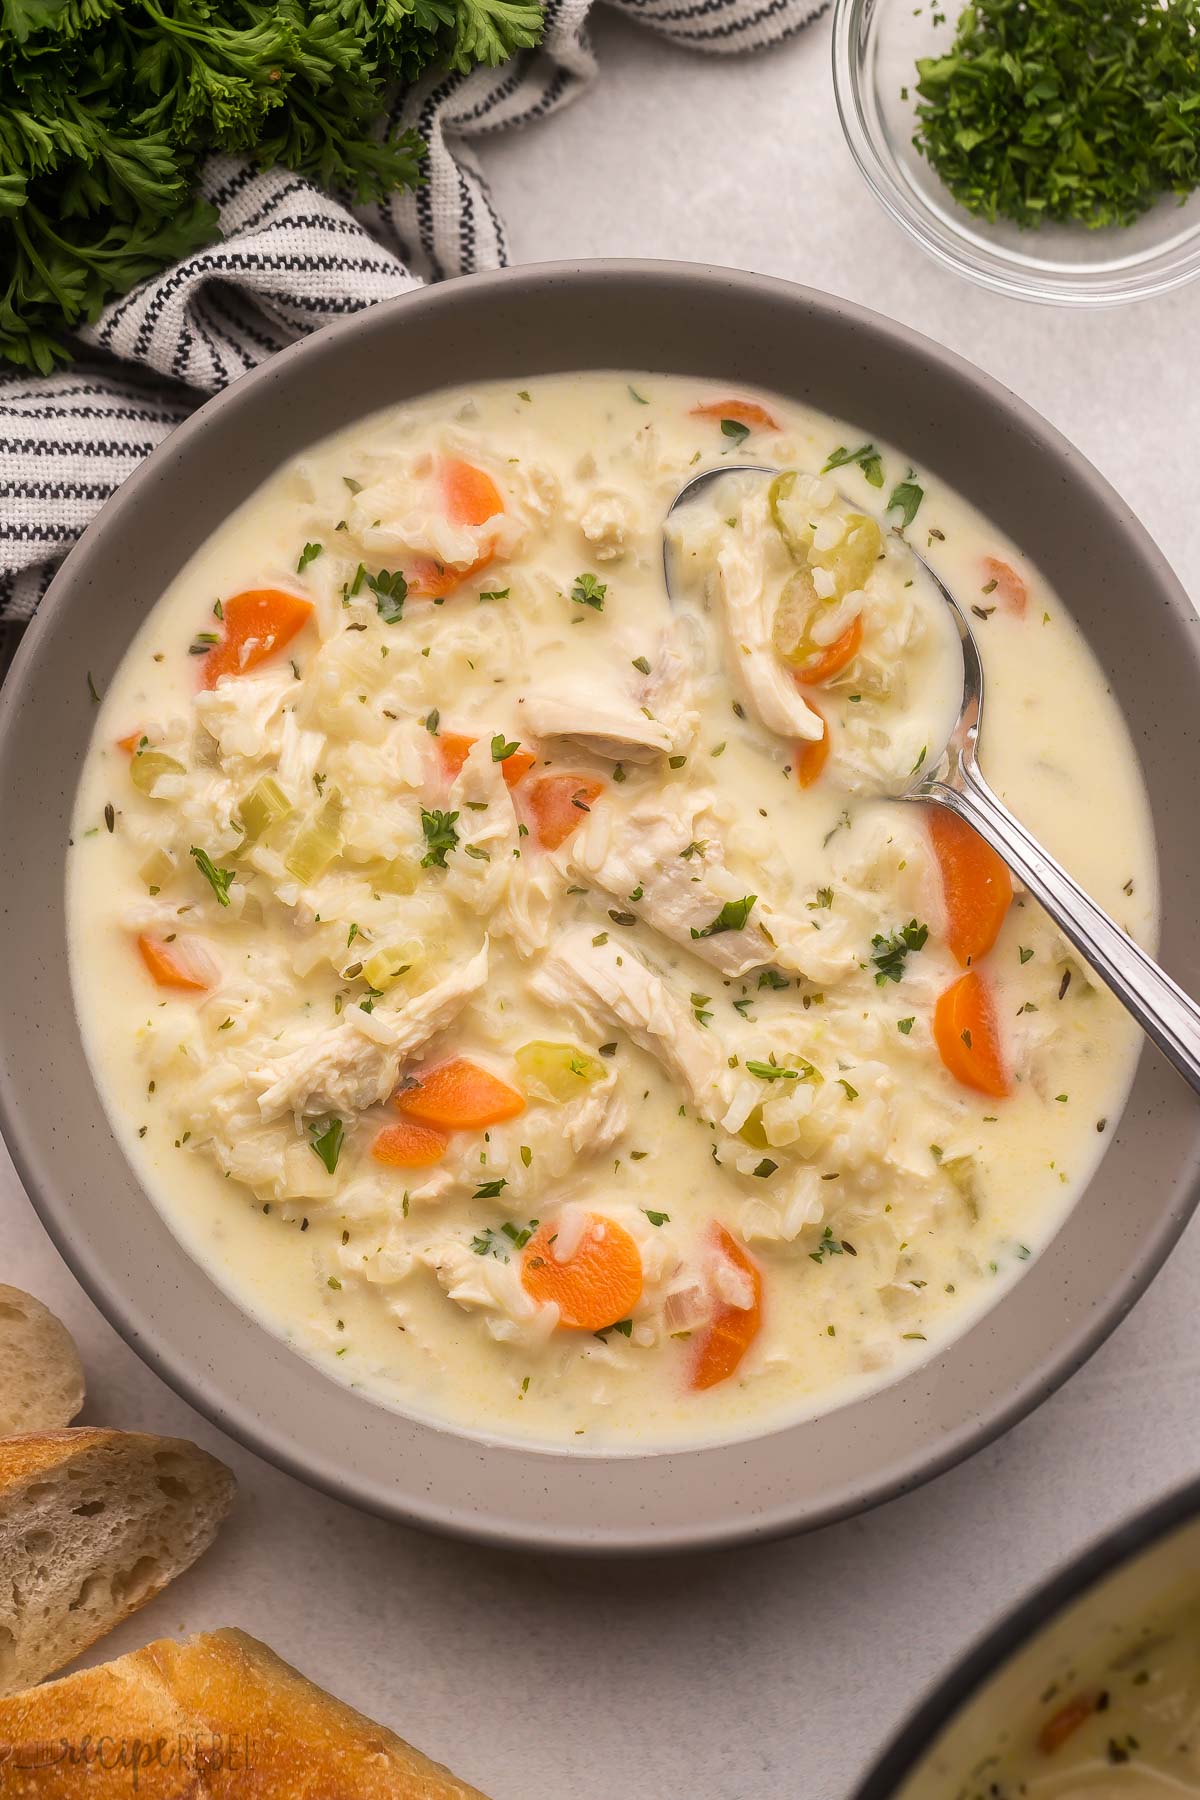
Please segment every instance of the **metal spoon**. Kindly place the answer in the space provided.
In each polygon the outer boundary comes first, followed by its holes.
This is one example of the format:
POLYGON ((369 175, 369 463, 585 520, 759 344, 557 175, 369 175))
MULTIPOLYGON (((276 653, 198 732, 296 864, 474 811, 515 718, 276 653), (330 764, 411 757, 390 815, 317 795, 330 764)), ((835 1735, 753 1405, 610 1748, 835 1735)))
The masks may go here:
MULTIPOLYGON (((894 799, 940 804, 968 822, 998 853, 1064 933, 1093 971, 1103 980, 1196 1093, 1200 1094, 1200 1007, 1109 916, 1034 838, 992 791, 978 767, 977 749, 983 709, 984 675, 975 639, 962 608, 927 562, 908 545, 949 608, 959 633, 964 669, 963 698, 958 720, 940 757, 894 799)), ((728 475, 751 473, 773 476, 779 471, 763 465, 730 465, 704 471, 687 482, 669 506, 667 517, 696 500, 708 485, 728 475)), ((669 596, 672 573, 670 546, 664 538, 664 572, 669 596)))

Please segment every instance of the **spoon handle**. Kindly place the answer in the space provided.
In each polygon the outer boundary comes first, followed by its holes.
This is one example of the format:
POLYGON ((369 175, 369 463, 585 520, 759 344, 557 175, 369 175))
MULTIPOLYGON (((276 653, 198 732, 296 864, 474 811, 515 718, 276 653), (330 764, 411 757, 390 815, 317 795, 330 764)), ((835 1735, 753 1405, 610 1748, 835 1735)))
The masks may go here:
POLYGON ((1200 1094, 1200 1007, 1100 908, 991 791, 973 759, 963 759, 956 774, 961 786, 931 781, 922 795, 956 813, 975 828, 1025 884, 1091 967, 1107 984, 1196 1093, 1200 1094))

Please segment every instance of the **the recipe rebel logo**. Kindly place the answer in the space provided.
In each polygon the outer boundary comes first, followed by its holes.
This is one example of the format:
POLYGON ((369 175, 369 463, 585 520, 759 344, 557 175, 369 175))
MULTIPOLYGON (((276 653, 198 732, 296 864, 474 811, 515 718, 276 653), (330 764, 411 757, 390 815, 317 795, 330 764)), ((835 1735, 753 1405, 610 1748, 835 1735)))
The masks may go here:
POLYGON ((34 1740, 20 1743, 0 1741, 0 1787, 5 1769, 29 1773, 74 1767, 127 1775, 131 1792, 137 1792, 144 1774, 152 1770, 188 1775, 248 1773, 260 1764, 257 1740, 249 1734, 223 1734, 217 1732, 194 1734, 161 1734, 150 1737, 104 1735, 34 1740))

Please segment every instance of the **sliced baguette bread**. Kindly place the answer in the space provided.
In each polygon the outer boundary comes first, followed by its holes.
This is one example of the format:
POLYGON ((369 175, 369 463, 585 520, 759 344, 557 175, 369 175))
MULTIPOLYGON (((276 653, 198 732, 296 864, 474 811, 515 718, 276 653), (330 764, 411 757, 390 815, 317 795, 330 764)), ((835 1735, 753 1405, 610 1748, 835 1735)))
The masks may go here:
POLYGON ((261 1643, 237 1630, 222 1630, 181 1643, 162 1639, 123 1657, 0 1701, 0 1788, 6 1796, 35 1796, 40 1800, 127 1800, 134 1789, 141 1800, 325 1800, 486 1800, 391 1732, 316 1687, 261 1643))
POLYGON ((81 1429, 26 1435, 0 1441, 0 1695, 26 1687, 74 1659, 81 1651, 156 1594, 206 1549, 233 1500, 234 1478, 218 1460, 189 1442, 121 1431, 81 1429))
POLYGON ((76 1347, 65 1327, 41 1302, 17 1288, 0 1284, 0 1437, 32 1431, 58 1430, 70 1424, 82 1407, 85 1393, 83 1367, 76 1347))

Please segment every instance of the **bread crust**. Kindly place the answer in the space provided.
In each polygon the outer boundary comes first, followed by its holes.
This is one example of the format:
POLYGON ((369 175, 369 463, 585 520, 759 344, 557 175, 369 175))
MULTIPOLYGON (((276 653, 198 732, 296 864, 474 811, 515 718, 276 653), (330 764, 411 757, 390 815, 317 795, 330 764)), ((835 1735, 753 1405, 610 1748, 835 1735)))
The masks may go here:
POLYGON ((321 1690, 260 1642, 237 1629, 224 1629, 183 1642, 161 1639, 114 1661, 0 1700, 0 1794, 18 1800, 193 1800, 487 1800, 390 1731, 321 1690))

